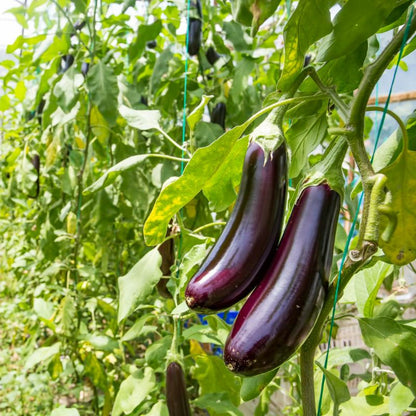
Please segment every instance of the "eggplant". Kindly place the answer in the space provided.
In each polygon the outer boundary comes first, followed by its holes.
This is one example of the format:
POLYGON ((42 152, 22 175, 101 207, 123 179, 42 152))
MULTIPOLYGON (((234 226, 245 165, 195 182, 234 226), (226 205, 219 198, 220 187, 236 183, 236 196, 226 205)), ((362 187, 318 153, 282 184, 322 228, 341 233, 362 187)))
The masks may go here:
POLYGON ((82 73, 84 77, 86 77, 88 73, 90 65, 88 62, 82 62, 81 67, 81 73, 82 73))
POLYGON ((60 64, 60 68, 58 73, 63 73, 65 72, 73 65, 74 61, 74 56, 70 54, 66 54, 68 55, 62 55, 60 64))
POLYGON ((340 196, 326 184, 308 187, 303 191, 292 212, 278 249, 261 282, 247 299, 236 319, 225 344, 224 355, 225 364, 232 371, 246 375, 256 375, 278 367, 283 363, 298 349, 313 327, 323 305, 327 290, 332 261, 336 228, 340 207, 340 196))
POLYGON ((219 124, 225 131, 225 125, 226 107, 225 103, 221 102, 220 102, 216 104, 211 113, 211 123, 214 123, 219 124))
POLYGON ((202 23, 200 19, 194 18, 190 18, 189 22, 188 45, 188 51, 189 55, 197 55, 199 51, 201 45, 202 29, 202 23))
MULTIPOLYGON (((172 294, 168 291, 167 286, 168 281, 171 274, 171 268, 174 264, 175 260, 174 245, 174 240, 171 238, 162 243, 158 248, 158 250, 162 258, 162 262, 160 268, 162 272, 163 276, 157 284, 157 288, 158 292, 162 297, 167 298, 172 298, 172 294)), ((170 231, 168 228, 167 235, 168 236, 170 235, 170 231)))
POLYGON ((186 388, 185 377, 181 366, 176 362, 172 362, 167 366, 166 377, 166 393, 167 405, 169 413, 169 416, 191 416, 191 412, 186 388))
POLYGON ((156 40, 153 40, 146 42, 146 47, 150 49, 155 49, 157 46, 157 42, 156 40))
POLYGON ((249 146, 245 157, 240 188, 235 206, 228 222, 219 238, 203 262, 200 268, 187 285, 185 292, 185 300, 189 307, 195 310, 207 313, 224 309, 229 307, 243 298, 256 286, 263 275, 262 269, 276 249, 281 232, 287 188, 287 160, 286 147, 284 142, 271 154, 266 162, 263 149, 253 141, 249 146))
POLYGON ((213 65, 220 59, 221 55, 214 49, 215 48, 211 46, 207 49, 206 54, 207 61, 211 64, 209 65, 213 65))

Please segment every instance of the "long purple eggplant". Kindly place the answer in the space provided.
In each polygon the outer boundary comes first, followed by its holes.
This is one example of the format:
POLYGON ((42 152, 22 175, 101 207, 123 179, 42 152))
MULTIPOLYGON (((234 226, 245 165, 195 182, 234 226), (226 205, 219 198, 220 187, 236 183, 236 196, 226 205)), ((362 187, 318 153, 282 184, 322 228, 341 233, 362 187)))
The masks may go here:
POLYGON ((245 158, 241 183, 236 203, 229 220, 220 237, 203 262, 200 268, 190 281, 185 292, 185 299, 190 308, 208 313, 227 308, 245 297, 258 283, 260 277, 264 275, 263 268, 276 250, 281 231, 287 187, 287 163, 286 148, 283 143, 270 155, 266 162, 263 149, 253 141, 249 146, 245 158))
POLYGON ((181 366, 177 362, 172 362, 167 366, 166 377, 166 397, 169 414, 169 416, 191 416, 191 412, 187 392, 184 374, 181 366))
POLYGON ((306 188, 302 193, 292 212, 278 249, 261 282, 247 299, 235 321, 225 345, 224 360, 229 370, 246 375, 253 375, 266 372, 279 366, 295 352, 310 332, 322 308, 327 288, 333 253, 336 227, 340 206, 340 195, 325 184, 306 188))

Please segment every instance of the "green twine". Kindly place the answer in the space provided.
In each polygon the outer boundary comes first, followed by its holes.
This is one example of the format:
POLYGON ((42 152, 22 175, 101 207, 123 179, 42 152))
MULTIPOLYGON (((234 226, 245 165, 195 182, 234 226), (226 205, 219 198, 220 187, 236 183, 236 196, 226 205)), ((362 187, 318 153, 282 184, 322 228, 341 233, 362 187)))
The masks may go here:
MULTIPOLYGON (((327 367, 329 357, 330 345, 334 323, 335 314, 339 291, 339 288, 343 267, 345 263, 349 248, 350 242, 351 242, 364 194, 361 193, 357 208, 351 227, 344 250, 337 279, 337 281, 334 302, 332 310, 330 327, 324 366, 325 370, 327 367)), ((410 24, 413 14, 413 7, 410 12, 406 27, 397 62, 390 87, 387 99, 384 108, 377 134, 371 158, 371 162, 373 162, 374 157, 381 134, 388 108, 395 80, 399 65, 408 36, 410 28, 410 24)), ((326 379, 325 375, 323 372, 318 408, 318 412, 317 416, 321 416, 321 409, 325 379, 326 379)), ((378 100, 378 85, 376 88, 376 103, 378 100)))

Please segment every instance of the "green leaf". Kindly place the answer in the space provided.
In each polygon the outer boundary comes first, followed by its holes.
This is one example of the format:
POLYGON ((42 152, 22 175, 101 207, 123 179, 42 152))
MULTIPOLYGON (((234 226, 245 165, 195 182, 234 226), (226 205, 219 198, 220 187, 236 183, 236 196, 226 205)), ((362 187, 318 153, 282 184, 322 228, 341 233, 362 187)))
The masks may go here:
POLYGON ((83 76, 79 73, 76 72, 77 70, 75 66, 72 66, 69 70, 64 73, 60 81, 57 82, 53 90, 53 94, 56 96, 58 104, 64 112, 68 113, 72 108, 75 104, 78 98, 79 94, 78 88, 83 84, 83 76))
POLYGON ((134 339, 140 336, 141 335, 147 321, 154 318, 154 315, 148 314, 141 316, 133 325, 123 336, 120 341, 129 341, 134 339))
POLYGON ((251 34, 254 37, 257 32, 260 25, 264 23, 267 19, 273 15, 282 0, 254 0, 251 7, 251 10, 253 17, 251 25, 252 25, 251 34))
MULTIPOLYGON (((379 290, 385 278, 393 270, 393 265, 379 261, 371 267, 360 270, 357 274, 355 274, 347 286, 346 291, 347 297, 351 289, 355 293, 352 298, 356 302, 359 313, 365 317, 372 317, 376 299, 379 290)), ((351 295, 349 295, 350 299, 351 301, 351 295)))
POLYGON ((236 51, 240 52, 245 51, 250 49, 250 47, 246 40, 245 33, 242 28, 238 23, 233 21, 229 22, 224 22, 223 26, 226 36, 227 40, 229 40, 233 45, 236 51))
POLYGON ((155 40, 160 33, 162 29, 162 23, 160 20, 156 20, 153 24, 147 25, 141 24, 138 28, 137 36, 128 49, 128 53, 130 62, 136 61, 142 54, 145 49, 147 41, 155 40))
POLYGON ((223 163, 214 175, 207 182, 202 191, 209 201, 211 209, 218 212, 226 209, 233 203, 237 195, 235 189, 240 183, 242 172, 243 163, 247 149, 249 136, 245 136, 236 142, 230 151, 223 163))
POLYGON ((216 356, 205 355, 197 355, 193 357, 195 361, 195 366, 192 370, 192 377, 197 380, 200 387, 200 394, 201 396, 212 393, 225 393, 229 400, 236 406, 238 406, 240 401, 240 389, 241 383, 240 378, 236 376, 227 369, 222 359, 216 356))
POLYGON ((381 360, 385 364, 391 367, 402 384, 410 388, 415 395, 416 393, 416 334, 413 329, 390 318, 384 317, 378 318, 360 318, 359 322, 363 338, 367 346, 373 348, 376 354, 381 360))
POLYGON ((111 352, 115 349, 119 347, 119 344, 117 340, 106 335, 98 333, 94 333, 90 334, 87 334, 79 338, 89 343, 94 349, 104 351, 111 352))
POLYGON ((35 350, 27 359, 25 363, 25 369, 27 370, 42 362, 47 360, 51 358, 55 355, 59 353, 61 344, 62 343, 58 342, 49 347, 42 347, 40 348, 35 350))
POLYGON ((381 27, 387 17, 399 2, 393 2, 382 0, 349 0, 336 15, 333 21, 333 29, 331 33, 323 39, 317 59, 319 61, 328 61, 349 53, 363 43, 381 27))
POLYGON ((291 16, 285 27, 284 31, 285 57, 283 71, 278 83, 278 88, 282 90, 286 90, 303 68, 305 55, 309 47, 315 42, 330 32, 332 28, 330 17, 328 0, 300 0, 296 9, 291 16))
POLYGON ((224 415, 239 416, 243 416, 243 413, 232 403, 230 401, 226 393, 210 393, 201 396, 196 399, 194 403, 197 407, 208 410, 210 415, 224 415))
POLYGON ((414 399, 414 396, 411 390, 407 387, 400 383, 396 383, 392 389, 390 393, 389 408, 390 412, 389 413, 390 416, 402 416, 405 410, 410 406, 414 399))
POLYGON ((199 103, 197 107, 195 107, 193 111, 188 115, 187 120, 188 126, 192 132, 195 128, 196 123, 201 120, 202 117, 205 109, 205 107, 213 97, 212 95, 208 96, 204 95, 203 94, 201 102, 199 103))
POLYGON ((171 63, 173 56, 172 51, 168 48, 161 53, 157 59, 152 72, 150 80, 150 93, 152 94, 156 93, 165 75, 168 72, 170 63, 171 63))
POLYGON ((143 155, 138 155, 129 157, 118 163, 105 172, 98 180, 89 186, 83 191, 84 195, 92 193, 102 189, 112 184, 121 173, 136 166, 150 156, 145 154, 143 155))
POLYGON ((94 105, 96 105, 99 111, 110 124, 114 124, 118 115, 117 106, 118 88, 117 79, 112 68, 104 64, 101 60, 92 66, 87 75, 87 86, 90 93, 91 100, 94 105))
POLYGON ((35 297, 33 300, 33 309, 38 316, 46 320, 50 320, 55 312, 55 308, 53 303, 51 302, 45 301, 44 299, 35 297))
POLYGON ((158 110, 135 110, 125 106, 121 105, 119 109, 121 115, 127 122, 130 127, 136 128, 140 130, 161 129, 159 122, 161 115, 158 110))
MULTIPOLYGON (((415 169, 416 163, 416 151, 411 151, 405 148, 394 162, 380 171, 387 177, 386 185, 392 195, 391 209, 397 214, 397 221, 396 226, 391 237, 388 241, 384 240, 382 235, 379 242, 380 246, 388 258, 393 264, 400 265, 404 265, 409 263, 416 259, 416 173, 415 169)), ((386 225, 386 222, 383 216, 381 226, 382 230, 386 225)))
POLYGON ((71 336, 76 326, 76 320, 77 312, 76 305, 73 298, 68 293, 63 299, 61 305, 61 316, 64 335, 71 336))
POLYGON ((85 359, 83 362, 85 375, 89 377, 93 385, 105 391, 107 387, 107 378, 106 373, 103 368, 103 366, 98 359, 94 351, 92 351, 87 354, 85 359))
POLYGON ((52 411, 50 415, 51 416, 80 416, 78 410, 73 408, 74 409, 68 408, 66 408, 62 406, 58 408, 53 410, 52 411))
POLYGON ((136 407, 140 405, 145 399, 148 394, 150 394, 155 387, 155 376, 153 370, 147 366, 144 371, 144 376, 141 371, 137 371, 129 376, 128 378, 121 383, 120 388, 116 396, 112 412, 112 416, 121 416, 123 413, 128 414, 132 413, 136 407))
POLYGON ((212 343, 218 345, 224 345, 218 338, 209 326, 205 325, 192 325, 192 326, 184 330, 183 335, 184 339, 193 339, 199 342, 206 343, 212 343))
POLYGON ((88 4, 88 0, 73 0, 73 2, 75 5, 76 11, 80 13, 85 13, 88 4))
POLYGON ((321 116, 317 117, 304 118, 300 119, 296 122, 287 130, 286 135, 288 145, 291 151, 291 159, 289 171, 289 177, 293 178, 297 177, 307 164, 309 155, 322 141, 326 137, 328 124, 327 123, 326 114, 322 114, 321 116))
MULTIPOLYGON (((147 413, 143 416, 169 416, 169 412, 167 407, 165 403, 161 401, 159 401, 153 406, 149 413, 147 413)), ((135 1, 137 0, 133 0, 135 1)))
POLYGON ((247 127, 247 123, 237 126, 225 133, 218 139, 210 145, 204 148, 197 149, 192 158, 187 165, 182 176, 164 188, 157 199, 153 208, 144 226, 144 232, 145 240, 147 245, 155 245, 163 241, 169 221, 178 211, 195 197, 221 167, 236 141, 247 127))
POLYGON ((261 374, 249 377, 244 377, 242 381, 240 394, 243 401, 247 401, 252 400, 259 396, 263 390, 273 379, 277 373, 278 369, 275 369, 268 372, 261 374))
POLYGON ((162 258, 156 247, 138 261, 136 265, 125 275, 118 278, 119 296, 118 321, 119 322, 129 316, 140 302, 146 299, 162 276, 160 268, 162 258))
MULTIPOLYGON (((348 401, 351 398, 348 388, 347 384, 330 371, 326 369, 318 362, 316 362, 319 367, 325 375, 325 380, 332 399, 335 407, 337 410, 341 403, 348 401)), ((337 414, 334 410, 334 414, 337 414)))
POLYGON ((149 366, 155 369, 161 368, 163 369, 165 365, 166 357, 167 353, 171 347, 172 341, 172 336, 168 335, 158 340, 147 347, 145 354, 145 359, 149 366))
POLYGON ((362 396, 356 396, 358 397, 353 397, 348 401, 340 405, 341 415, 344 416, 371 416, 388 414, 389 410, 389 398, 384 396, 383 396, 383 403, 374 405, 369 404, 366 397, 362 396))

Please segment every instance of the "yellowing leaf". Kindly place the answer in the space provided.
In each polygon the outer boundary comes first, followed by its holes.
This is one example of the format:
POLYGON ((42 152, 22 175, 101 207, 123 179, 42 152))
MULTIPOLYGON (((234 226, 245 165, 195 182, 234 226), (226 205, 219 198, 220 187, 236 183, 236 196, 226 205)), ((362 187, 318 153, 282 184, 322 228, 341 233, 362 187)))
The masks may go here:
POLYGON ((92 130, 94 134, 98 140, 101 144, 106 144, 105 143, 109 136, 109 131, 108 124, 96 106, 91 107, 90 121, 92 130))
POLYGON ((397 265, 404 265, 409 263, 416 259, 416 156, 416 152, 405 149, 392 164, 380 171, 387 176, 387 181, 386 185, 392 194, 392 207, 397 215, 397 225, 389 241, 384 241, 380 238, 380 246, 383 250, 391 262, 397 265))
POLYGON ((22 80, 18 82, 15 89, 15 95, 16 97, 19 101, 23 101, 26 95, 27 90, 23 80, 22 82, 22 80))

